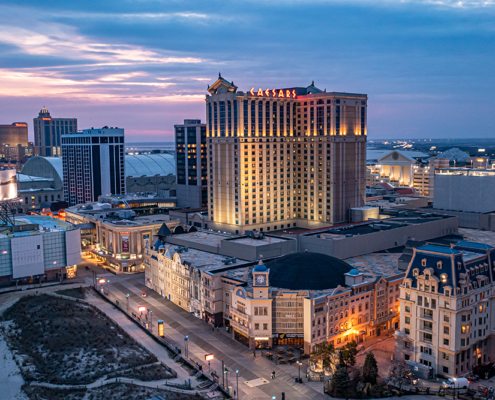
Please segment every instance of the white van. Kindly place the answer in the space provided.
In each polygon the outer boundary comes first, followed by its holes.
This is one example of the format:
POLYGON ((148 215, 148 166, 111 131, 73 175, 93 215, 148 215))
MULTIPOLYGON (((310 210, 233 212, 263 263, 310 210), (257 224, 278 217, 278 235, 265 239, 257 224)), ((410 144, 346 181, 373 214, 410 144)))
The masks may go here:
POLYGON ((470 383, 467 378, 461 378, 463 377, 459 378, 449 378, 446 382, 445 380, 442 384, 444 388, 457 389, 464 389, 469 388, 469 383, 470 383))

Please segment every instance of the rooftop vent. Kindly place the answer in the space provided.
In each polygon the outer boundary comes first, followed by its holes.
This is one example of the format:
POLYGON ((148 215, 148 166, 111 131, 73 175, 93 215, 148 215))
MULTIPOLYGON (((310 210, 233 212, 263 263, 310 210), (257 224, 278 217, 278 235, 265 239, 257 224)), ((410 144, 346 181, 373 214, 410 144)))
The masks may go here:
POLYGON ((180 246, 176 248, 175 249, 175 250, 177 253, 188 252, 189 248, 185 246, 180 246))
POLYGON ((233 263, 233 264, 237 262, 237 259, 234 257, 230 258, 228 258, 222 259, 222 262, 226 265, 231 264, 229 263, 233 263))

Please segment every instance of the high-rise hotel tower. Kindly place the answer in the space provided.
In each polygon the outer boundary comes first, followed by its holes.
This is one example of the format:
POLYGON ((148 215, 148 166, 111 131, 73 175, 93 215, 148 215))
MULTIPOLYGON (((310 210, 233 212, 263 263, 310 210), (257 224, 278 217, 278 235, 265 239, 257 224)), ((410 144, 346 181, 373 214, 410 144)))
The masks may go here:
POLYGON ((206 106, 208 154, 208 188, 209 228, 238 233, 253 229, 265 231, 270 231, 295 227, 308 228, 318 228, 349 220, 350 208, 363 206, 365 202, 367 115, 367 94, 327 92, 313 86, 276 89, 254 87, 245 92, 237 91, 237 86, 218 75, 219 79, 207 89, 210 94, 206 96, 206 106))

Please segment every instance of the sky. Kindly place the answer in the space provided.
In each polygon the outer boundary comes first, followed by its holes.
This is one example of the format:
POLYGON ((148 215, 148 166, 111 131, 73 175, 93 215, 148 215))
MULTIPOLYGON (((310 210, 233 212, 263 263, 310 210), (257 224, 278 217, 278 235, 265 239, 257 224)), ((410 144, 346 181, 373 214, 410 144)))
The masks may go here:
POLYGON ((77 117, 79 129, 106 126, 125 128, 127 142, 173 141, 173 125, 187 118, 205 119, 205 98, 207 85, 214 83, 220 73, 244 92, 252 88, 306 86, 312 84, 326 90, 368 94, 368 135, 370 140, 379 139, 495 137, 495 95, 495 0, 366 0, 327 0, 215 1, 115 0, 58 1, 2 0, 0 7, 0 125, 17 121, 28 122, 31 141, 33 119, 45 105, 53 117, 77 117))

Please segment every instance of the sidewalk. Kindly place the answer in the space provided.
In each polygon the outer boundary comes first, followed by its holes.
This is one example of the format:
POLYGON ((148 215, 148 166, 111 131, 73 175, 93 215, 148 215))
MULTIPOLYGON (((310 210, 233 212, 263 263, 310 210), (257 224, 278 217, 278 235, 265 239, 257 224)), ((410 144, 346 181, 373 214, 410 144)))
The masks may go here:
POLYGON ((211 326, 157 294, 138 282, 132 282, 132 278, 128 280, 122 280, 111 284, 109 296, 112 301, 119 300, 122 307, 126 307, 126 294, 129 293, 129 312, 136 312, 138 306, 143 306, 153 311, 153 330, 156 331, 156 323, 158 319, 164 320, 165 326, 165 335, 168 341, 181 348, 184 355, 184 336, 188 335, 189 358, 201 362, 204 370, 208 371, 208 366, 204 359, 205 354, 213 353, 216 359, 211 362, 211 370, 217 372, 221 384, 223 378, 228 378, 229 384, 233 390, 237 390, 237 375, 234 371, 238 370, 239 392, 241 399, 269 399, 272 395, 280 396, 281 392, 291 393, 290 399, 324 399, 328 398, 323 394, 323 383, 314 382, 320 389, 315 389, 306 384, 295 384, 294 379, 298 372, 297 368, 290 366, 278 366, 264 357, 253 357, 253 352, 223 332, 212 331, 211 326), (268 383, 252 387, 245 384, 246 381, 259 380, 263 377, 268 383), (222 360, 230 373, 224 377, 222 372, 222 360), (276 379, 271 381, 270 376, 272 371, 276 371, 276 379), (140 295, 143 290, 147 291, 148 296, 144 298, 140 295))

